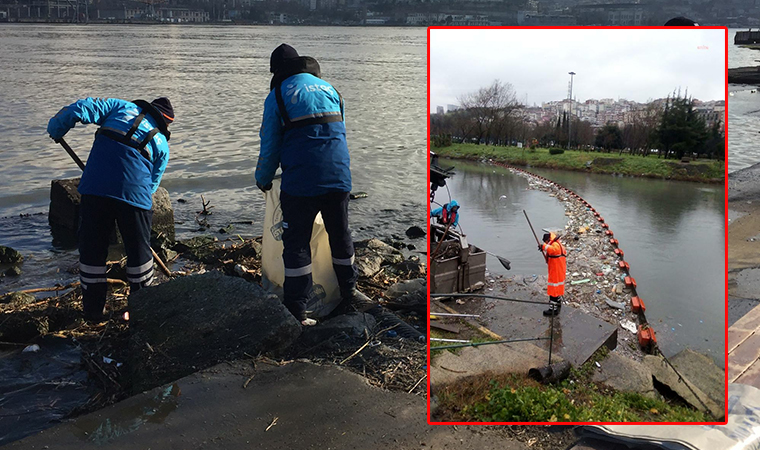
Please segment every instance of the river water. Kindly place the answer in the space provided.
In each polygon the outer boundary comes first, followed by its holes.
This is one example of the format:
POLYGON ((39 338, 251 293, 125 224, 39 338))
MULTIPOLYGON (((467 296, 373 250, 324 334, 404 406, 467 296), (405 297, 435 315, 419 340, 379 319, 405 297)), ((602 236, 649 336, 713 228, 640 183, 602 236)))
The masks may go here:
MULTIPOLYGON (((28 275, 39 281, 46 276, 62 282, 71 277, 61 270, 61 259, 76 260, 72 253, 53 248, 47 225, 47 211, 51 179, 77 177, 80 171, 66 153, 46 135, 47 121, 62 107, 84 96, 153 99, 159 95, 171 98, 177 118, 172 127, 171 158, 162 183, 172 197, 179 238, 191 236, 197 229, 194 219, 201 206, 200 194, 213 204, 212 231, 234 223, 236 233, 246 236, 260 235, 264 203, 252 179, 259 148, 258 133, 270 79, 269 53, 283 41, 292 45, 303 55, 314 56, 320 61, 323 77, 339 89, 346 101, 347 134, 352 160, 353 190, 368 192, 368 198, 351 202, 350 211, 354 239, 400 235, 411 225, 423 225, 426 205, 426 30, 409 28, 283 27, 107 25, 42 25, 0 24, 0 165, 4 172, 0 182, 0 245, 10 245, 28 256, 21 279, 0 284, 0 292, 29 284, 28 275)), ((77 126, 65 136, 68 142, 84 161, 90 148, 95 126, 77 126)))
MULTIPOLYGON (((619 241, 638 285, 636 290, 646 302, 648 319, 655 329, 659 343, 667 357, 687 348, 712 356, 718 366, 724 367, 725 301, 724 186, 590 174, 556 170, 529 168, 531 172, 544 176, 576 192, 601 213, 619 241)), ((494 274, 546 274, 546 265, 536 250, 536 242, 521 210, 526 210, 537 233, 542 228, 564 228, 566 218, 561 203, 542 191, 528 190, 528 181, 501 167, 462 161, 444 160, 442 166, 456 166, 456 175, 447 182, 452 197, 462 205, 460 223, 470 242, 512 261, 512 271, 505 271, 494 258, 488 257, 487 269, 494 274)), ((435 201, 448 202, 448 192, 439 190, 435 201)))
MULTIPOLYGON (((730 84, 729 88, 728 109, 728 170, 732 172, 760 162, 760 152, 757 145, 760 131, 760 96, 756 86, 738 85, 730 84)), ((733 44, 737 29, 730 29, 728 40, 728 68, 760 66, 760 51, 744 48, 733 44)))

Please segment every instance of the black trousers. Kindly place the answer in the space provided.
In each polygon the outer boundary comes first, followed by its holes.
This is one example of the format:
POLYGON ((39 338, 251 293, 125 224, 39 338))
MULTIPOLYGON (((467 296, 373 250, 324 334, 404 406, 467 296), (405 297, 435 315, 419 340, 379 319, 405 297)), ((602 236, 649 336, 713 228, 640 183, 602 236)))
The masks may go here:
POLYGON ((284 289, 284 304, 297 319, 302 320, 306 318, 306 308, 313 289, 310 243, 314 219, 320 211, 328 234, 334 269, 341 293, 344 297, 355 287, 358 276, 354 264, 354 249, 348 222, 348 212, 349 192, 337 192, 311 197, 297 197, 281 192, 280 197, 283 220, 283 258, 285 270, 284 289))
POLYGON ((101 313, 105 305, 107 292, 106 269, 109 241, 114 229, 114 223, 118 224, 127 257, 127 277, 133 292, 152 283, 154 277, 152 253, 150 247, 150 237, 152 217, 152 211, 138 208, 121 201, 109 198, 90 195, 82 195, 80 210, 79 243, 80 263, 80 279, 83 291, 83 308, 86 315, 101 313))

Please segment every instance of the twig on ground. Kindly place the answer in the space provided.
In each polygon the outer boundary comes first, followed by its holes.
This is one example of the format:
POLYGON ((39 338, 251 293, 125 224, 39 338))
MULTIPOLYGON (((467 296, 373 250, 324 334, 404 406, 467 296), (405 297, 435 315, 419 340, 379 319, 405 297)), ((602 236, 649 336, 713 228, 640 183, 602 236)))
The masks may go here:
POLYGON ((412 393, 417 387, 427 376, 427 374, 426 374, 418 381, 417 382, 408 392, 408 393, 412 393))
POLYGON ((341 365, 345 364, 348 361, 354 357, 358 354, 365 348, 369 345, 370 341, 368 341, 363 345, 351 355, 339 363, 341 365))

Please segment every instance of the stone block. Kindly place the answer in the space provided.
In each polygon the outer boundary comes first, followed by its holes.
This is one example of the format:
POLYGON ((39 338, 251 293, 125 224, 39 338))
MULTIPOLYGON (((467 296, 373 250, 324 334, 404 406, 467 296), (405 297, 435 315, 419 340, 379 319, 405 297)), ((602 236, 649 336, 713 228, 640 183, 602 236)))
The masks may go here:
MULTIPOLYGON (((49 216, 49 222, 56 238, 62 242, 76 242, 76 233, 78 228, 81 197, 77 190, 80 178, 53 180, 51 184, 49 216)), ((163 234, 172 242, 175 238, 173 211, 168 191, 160 186, 153 196, 153 209, 152 230, 154 234, 163 234)))
POLYGON ((275 354, 289 347, 301 334, 301 326, 274 295, 268 293, 259 286, 239 278, 226 276, 218 272, 209 272, 204 274, 175 279, 157 286, 142 289, 131 295, 129 301, 131 337, 130 342, 130 368, 133 392, 139 392, 179 378, 201 369, 249 354, 270 353, 275 354))

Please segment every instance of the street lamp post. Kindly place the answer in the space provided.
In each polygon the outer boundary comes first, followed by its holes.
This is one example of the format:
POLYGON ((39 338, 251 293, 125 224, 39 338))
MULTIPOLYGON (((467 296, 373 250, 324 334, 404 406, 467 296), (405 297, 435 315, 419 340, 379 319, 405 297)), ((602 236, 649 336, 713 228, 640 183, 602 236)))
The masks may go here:
POLYGON ((571 76, 569 91, 570 106, 569 107, 570 115, 569 113, 568 132, 568 150, 570 149, 571 137, 572 115, 572 104, 573 102, 572 97, 573 77, 575 74, 575 72, 568 72, 571 76))

